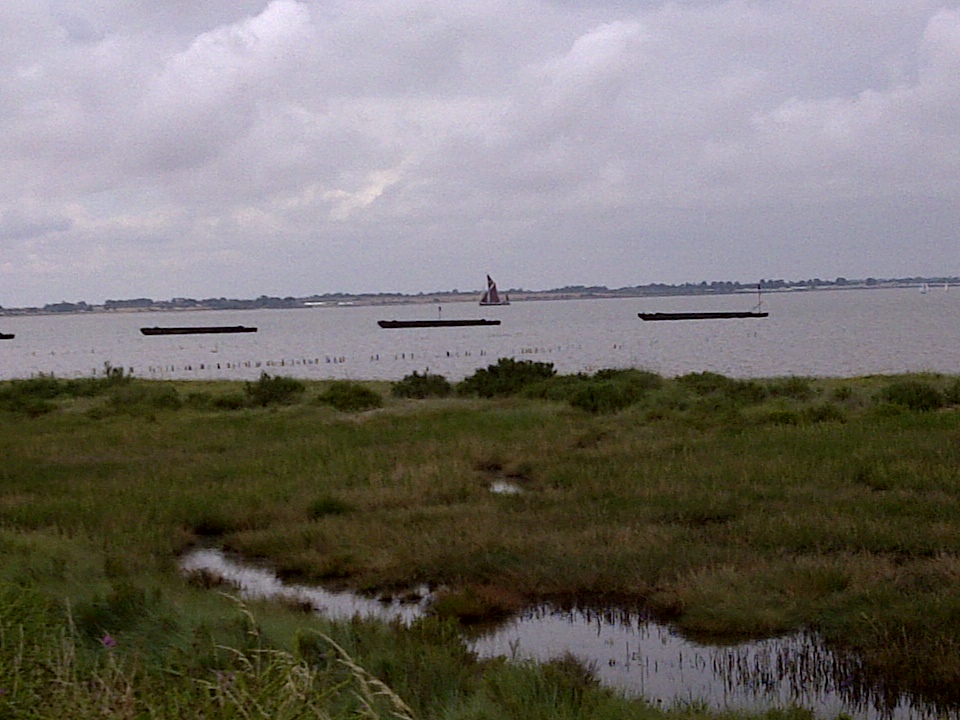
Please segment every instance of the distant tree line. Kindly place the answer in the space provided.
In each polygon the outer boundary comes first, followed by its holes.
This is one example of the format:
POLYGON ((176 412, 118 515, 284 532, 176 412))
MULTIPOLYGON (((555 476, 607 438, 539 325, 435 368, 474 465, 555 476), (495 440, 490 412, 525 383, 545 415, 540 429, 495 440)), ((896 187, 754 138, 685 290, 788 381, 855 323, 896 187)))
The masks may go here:
POLYGON ((189 298, 176 298, 166 301, 147 298, 140 298, 125 300, 106 300, 104 304, 104 310, 181 309, 255 309, 270 308, 277 309, 303 307, 303 301, 293 297, 275 297, 261 296, 255 299, 206 298, 200 300, 189 298))
MULTIPOLYGON (((656 283, 611 289, 601 285, 571 285, 549 290, 535 291, 513 288, 506 291, 517 300, 526 294, 542 298, 552 296, 558 298, 581 297, 622 297, 721 294, 753 291, 759 288, 772 291, 796 289, 875 287, 890 287, 929 284, 960 284, 959 276, 848 279, 842 276, 831 280, 813 278, 801 280, 761 279, 754 284, 737 281, 718 281, 674 284, 656 283)), ((227 309, 231 310, 300 308, 311 305, 340 304, 368 301, 380 304, 394 304, 403 302, 405 298, 460 298, 473 292, 455 290, 409 295, 401 293, 329 293, 297 298, 292 296, 280 297, 262 295, 254 299, 205 298, 197 299, 180 297, 169 300, 155 300, 144 297, 129 299, 110 299, 105 301, 102 307, 91 305, 83 301, 46 304, 41 308, 0 308, 0 312, 11 314, 39 312, 52 313, 68 313, 89 312, 101 309, 111 311, 138 310, 227 309)))

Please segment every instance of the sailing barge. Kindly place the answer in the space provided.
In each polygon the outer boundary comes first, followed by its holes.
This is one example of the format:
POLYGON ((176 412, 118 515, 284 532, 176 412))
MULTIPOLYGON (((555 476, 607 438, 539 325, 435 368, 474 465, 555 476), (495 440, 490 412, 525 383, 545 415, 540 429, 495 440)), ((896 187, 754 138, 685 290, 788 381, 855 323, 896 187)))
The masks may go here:
POLYGON ((257 332, 257 327, 237 326, 189 326, 187 327, 144 327, 140 329, 141 333, 148 336, 170 335, 193 334, 248 333, 257 332))
POLYGON ((709 319, 752 318, 759 318, 766 317, 770 314, 765 311, 703 311, 699 312, 667 312, 637 313, 642 320, 647 321, 684 320, 709 319))
POLYGON ((482 296, 479 302, 479 306, 501 306, 510 305, 510 301, 508 296, 505 292, 501 297, 498 291, 496 284, 488 274, 486 277, 487 283, 487 287, 482 296))
POLYGON ((639 317, 645 321, 696 320, 705 319, 765 318, 770 314, 763 310, 761 291, 761 286, 757 285, 757 303, 753 310, 747 311, 691 311, 638 313, 639 317))
POLYGON ((501 320, 475 319, 439 319, 435 320, 382 320, 378 321, 378 325, 382 328, 410 328, 443 327, 482 326, 496 325, 500 324, 501 320))

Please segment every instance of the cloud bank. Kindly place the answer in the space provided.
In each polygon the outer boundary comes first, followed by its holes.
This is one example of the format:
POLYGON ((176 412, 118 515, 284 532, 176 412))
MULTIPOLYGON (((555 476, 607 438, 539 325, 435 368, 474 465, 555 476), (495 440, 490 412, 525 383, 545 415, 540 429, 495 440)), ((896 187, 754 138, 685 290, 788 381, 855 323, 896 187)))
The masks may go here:
POLYGON ((724 0, 623 2, 574 0, 373 0, 364 3, 304 0, 170 0, 150 9, 118 0, 10 0, 0 10, 0 305, 135 297, 299 295, 329 292, 412 292, 480 288, 488 271, 505 287, 541 289, 571 284, 633 285, 657 282, 957 274, 960 270, 955 248, 960 213, 960 3, 928 0, 724 0))

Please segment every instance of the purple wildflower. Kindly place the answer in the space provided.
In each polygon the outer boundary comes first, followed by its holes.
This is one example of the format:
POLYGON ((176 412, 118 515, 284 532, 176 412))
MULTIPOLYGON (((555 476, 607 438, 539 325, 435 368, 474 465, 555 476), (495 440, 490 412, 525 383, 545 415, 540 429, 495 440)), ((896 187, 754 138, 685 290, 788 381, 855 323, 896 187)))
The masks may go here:
POLYGON ((117 643, 115 639, 109 634, 105 633, 101 640, 104 647, 111 648, 115 647, 117 643))

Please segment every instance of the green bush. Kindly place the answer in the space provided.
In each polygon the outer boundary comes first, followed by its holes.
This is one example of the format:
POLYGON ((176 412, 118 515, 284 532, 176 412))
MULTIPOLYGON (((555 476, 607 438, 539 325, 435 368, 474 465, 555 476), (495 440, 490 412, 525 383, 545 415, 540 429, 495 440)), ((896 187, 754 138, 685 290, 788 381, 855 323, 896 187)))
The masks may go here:
POLYGON ((429 397, 446 397, 450 395, 453 389, 451 383, 443 376, 426 372, 422 375, 415 371, 411 374, 406 376, 400 381, 393 383, 391 391, 394 397, 423 399, 429 397))
POLYGON ((767 396, 768 392, 766 388, 756 381, 734 379, 715 373, 707 371, 706 372, 686 374, 677 378, 677 383, 702 397, 719 396, 726 398, 738 404, 751 404, 762 402, 767 396))
POLYGON ((6 384, 1 394, 4 398, 11 397, 27 397, 50 400, 64 394, 65 384, 50 375, 41 374, 27 379, 15 379, 6 384))
POLYGON ((112 391, 118 387, 131 385, 133 378, 121 368, 115 368, 106 362, 104 376, 70 380, 61 380, 52 375, 42 373, 26 379, 14 379, 0 384, 0 409, 34 417, 53 411, 57 408, 53 401, 61 398, 92 397, 112 391))
POLYGON ((217 396, 212 399, 212 403, 213 407, 219 410, 238 410, 245 406, 245 397, 239 393, 231 393, 221 396, 217 396))
POLYGON ((466 378, 457 385, 458 394, 464 396, 494 397, 515 395, 525 388, 552 378, 556 373, 553 364, 530 361, 517 361, 511 358, 500 358, 496 365, 491 365, 484 369, 478 369, 473 375, 466 378))
POLYGON ((611 381, 592 381, 581 386, 573 393, 569 400, 571 406, 594 414, 618 411, 633 404, 636 400, 625 386, 611 381))
POLYGON ((764 416, 763 421, 770 424, 777 425, 784 425, 791 426, 799 424, 800 419, 799 414, 791 410, 783 409, 779 409, 771 412, 764 416))
POLYGON ((812 379, 804 377, 790 376, 790 377, 775 379, 768 383, 767 388, 768 393, 774 397, 784 397, 799 400, 804 400, 810 398, 813 394, 812 379))
POLYGON ((60 383, 51 376, 42 375, 24 380, 13 380, 0 384, 0 410, 35 417, 42 415, 55 409, 56 405, 50 401, 60 395, 61 391, 60 383))
POLYGON ((944 400, 947 404, 954 405, 960 404, 960 379, 957 379, 948 387, 944 390, 944 400))
POLYGON ((343 412, 357 412, 379 408, 383 406, 383 399, 379 394, 360 384, 352 381, 334 381, 325 392, 316 398, 319 403, 330 405, 343 412))
POLYGON ((592 382, 591 376, 583 373, 572 375, 557 375, 526 386, 522 391, 522 397, 542 399, 560 402, 568 402, 577 390, 585 384, 592 382))
POLYGON ((569 399, 570 406, 596 414, 618 411, 642 401, 649 391, 662 385, 662 378, 654 373, 632 369, 626 370, 600 370, 591 378, 581 383, 573 389, 569 399))
POLYGON ((211 393, 202 391, 200 392, 192 392, 188 394, 185 401, 185 405, 196 410, 206 411, 225 410, 236 410, 241 409, 247 406, 247 400, 244 395, 237 392, 221 395, 215 395, 211 393))
POLYGON ((263 407, 273 404, 285 404, 293 402, 298 396, 305 392, 306 386, 302 381, 293 378, 280 376, 271 376, 265 372, 262 372, 258 381, 245 383, 245 392, 248 400, 251 405, 263 407))
POLYGON ((849 385, 844 384, 837 387, 833 392, 833 399, 839 402, 844 402, 853 398, 853 388, 849 385))
POLYGON ((842 410, 834 404, 828 403, 824 403, 804 408, 801 414, 804 421, 816 423, 823 422, 845 422, 846 416, 842 410))
POLYGON ((905 407, 913 411, 928 411, 942 407, 945 403, 945 398, 942 392, 928 382, 911 379, 897 381, 889 385, 879 393, 882 400, 891 404, 905 407))

